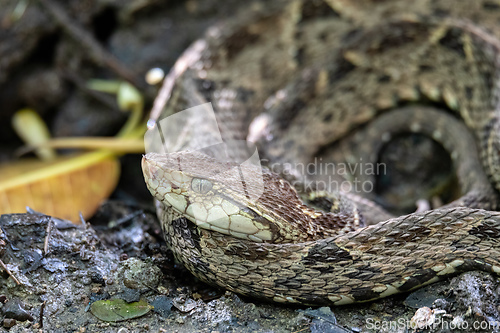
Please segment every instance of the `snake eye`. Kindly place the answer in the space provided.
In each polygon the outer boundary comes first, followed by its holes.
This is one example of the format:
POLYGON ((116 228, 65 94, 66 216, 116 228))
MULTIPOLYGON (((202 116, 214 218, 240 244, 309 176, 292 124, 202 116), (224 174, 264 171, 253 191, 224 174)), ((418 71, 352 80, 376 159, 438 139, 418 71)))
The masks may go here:
POLYGON ((212 184, 209 180, 201 178, 194 178, 192 179, 191 188, 192 190, 198 193, 205 194, 212 189, 212 184))

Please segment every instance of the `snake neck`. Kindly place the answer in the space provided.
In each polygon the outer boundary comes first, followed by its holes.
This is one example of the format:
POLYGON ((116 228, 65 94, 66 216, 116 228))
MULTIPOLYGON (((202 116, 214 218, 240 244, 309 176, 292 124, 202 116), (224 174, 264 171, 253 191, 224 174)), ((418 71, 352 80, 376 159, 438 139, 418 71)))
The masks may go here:
POLYGON ((263 169, 264 191, 261 197, 254 203, 245 203, 248 208, 258 212, 262 216, 269 216, 275 227, 275 235, 274 242, 298 242, 316 240, 343 234, 357 229, 364 225, 363 219, 358 213, 356 207, 352 206, 344 207, 338 207, 337 203, 331 197, 329 208, 315 209, 305 204, 291 184, 276 174, 263 169))

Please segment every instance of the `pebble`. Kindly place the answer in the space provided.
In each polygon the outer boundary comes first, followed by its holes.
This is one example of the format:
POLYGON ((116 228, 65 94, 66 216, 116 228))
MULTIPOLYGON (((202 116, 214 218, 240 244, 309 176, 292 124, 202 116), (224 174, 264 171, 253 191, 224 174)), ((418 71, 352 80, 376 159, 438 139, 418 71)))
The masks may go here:
POLYGON ((20 321, 24 321, 28 320, 32 321, 34 320, 31 314, 24 309, 24 305, 20 300, 16 299, 12 299, 5 304, 3 308, 3 311, 5 318, 15 319, 20 321))

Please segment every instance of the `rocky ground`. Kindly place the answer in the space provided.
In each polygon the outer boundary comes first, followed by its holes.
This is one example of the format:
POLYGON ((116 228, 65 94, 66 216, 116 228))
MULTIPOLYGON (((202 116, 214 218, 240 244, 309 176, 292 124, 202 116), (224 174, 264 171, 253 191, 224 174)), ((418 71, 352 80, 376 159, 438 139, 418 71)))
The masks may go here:
POLYGON ((452 332, 461 327, 465 332, 476 326, 486 332, 495 331, 494 325, 499 319, 498 279, 480 272, 466 273, 450 281, 435 284, 408 295, 400 295, 373 303, 331 308, 286 307, 245 298, 206 285, 196 280, 183 267, 177 266, 161 239, 158 226, 150 212, 144 211, 114 225, 85 224, 80 226, 39 214, 24 214, 4 215, 0 217, 2 253, 0 258, 11 275, 4 268, 0 288, 0 297, 3 329, 13 332, 210 332, 452 332), (412 330, 419 327, 428 328, 412 330))

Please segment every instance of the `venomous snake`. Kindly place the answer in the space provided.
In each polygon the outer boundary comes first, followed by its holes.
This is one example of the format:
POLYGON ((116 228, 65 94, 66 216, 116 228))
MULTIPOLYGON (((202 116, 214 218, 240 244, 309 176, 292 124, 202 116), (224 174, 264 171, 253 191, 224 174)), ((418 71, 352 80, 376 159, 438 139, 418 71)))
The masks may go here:
MULTIPOLYGON (((440 143, 450 155, 457 174, 462 195, 444 207, 393 218, 375 204, 352 193, 329 193, 329 186, 310 193, 298 193, 290 183, 266 168, 217 160, 209 155, 190 150, 190 139, 180 143, 184 151, 168 154, 147 153, 142 163, 146 184, 157 201, 157 210, 168 245, 178 260, 199 279, 244 295, 286 303, 338 305, 372 300, 419 287, 458 272, 477 269, 500 274, 500 213, 496 212, 500 187, 500 71, 500 5, 490 1, 392 1, 348 0, 255 2, 238 15, 208 30, 206 36, 187 49, 169 74, 153 106, 152 119, 157 120, 202 103, 211 102, 223 140, 248 140, 257 143, 261 153, 291 179, 303 180, 304 176, 297 167, 321 156, 336 161, 375 163, 382 146, 401 132, 421 133, 440 143), (263 188, 254 185, 253 179, 263 179, 263 188), (242 173, 248 181, 240 186, 242 173)), ((195 119, 188 132, 203 131, 204 119, 195 119)), ((361 173, 353 173, 353 179, 367 177, 361 173)))

